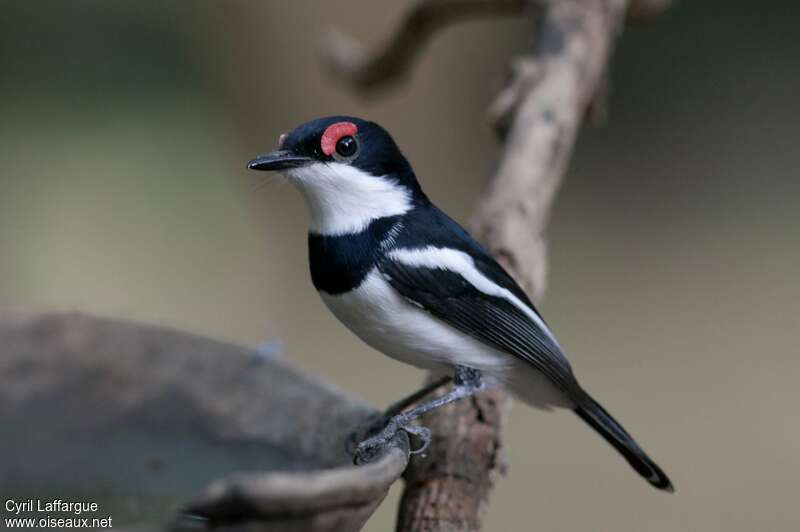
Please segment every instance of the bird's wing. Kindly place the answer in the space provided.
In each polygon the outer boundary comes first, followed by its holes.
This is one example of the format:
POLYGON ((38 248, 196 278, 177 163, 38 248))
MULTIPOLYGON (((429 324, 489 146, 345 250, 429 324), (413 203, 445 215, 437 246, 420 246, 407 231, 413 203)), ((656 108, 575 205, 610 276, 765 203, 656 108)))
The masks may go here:
POLYGON ((430 246, 414 248, 396 248, 386 254, 378 264, 378 269, 390 285, 408 301, 420 307, 451 326, 495 348, 513 355, 531 364, 560 388, 570 394, 576 390, 577 385, 570 366, 553 335, 526 297, 522 299, 517 294, 522 291, 517 285, 513 291, 505 287, 510 279, 496 262, 487 255, 474 256, 464 250, 442 247, 430 246), (506 277, 496 282, 492 273, 495 269, 503 271, 506 277), (485 274, 487 260, 493 264, 489 276, 485 274), (477 266, 476 259, 482 263, 477 266))

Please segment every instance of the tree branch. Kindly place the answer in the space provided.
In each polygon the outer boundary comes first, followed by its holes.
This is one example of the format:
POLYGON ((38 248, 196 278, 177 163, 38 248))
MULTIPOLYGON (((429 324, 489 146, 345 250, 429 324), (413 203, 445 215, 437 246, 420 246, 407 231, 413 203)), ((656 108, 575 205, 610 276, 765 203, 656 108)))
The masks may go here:
MULTIPOLYGON (((494 16, 522 15, 527 8, 540 8, 556 2, 552 0, 419 0, 406 15, 388 42, 381 47, 371 51, 362 43, 349 35, 333 29, 323 38, 322 54, 324 61, 333 75, 353 88, 366 94, 398 82, 407 75, 414 61, 420 54, 435 32, 448 25, 464 20, 494 16)), ((644 21, 658 16, 674 4, 676 0, 631 0, 627 6, 626 16, 629 21, 644 21)), ((591 112, 602 111, 603 100, 599 100, 591 112)), ((604 0, 597 0, 602 5, 604 0)))
POLYGON ((505 144, 499 164, 473 217, 472 230, 510 270, 525 289, 537 300, 543 295, 546 275, 546 245, 545 232, 551 206, 569 159, 576 134, 588 105, 603 79, 614 38, 621 25, 625 0, 562 0, 543 9, 538 21, 533 53, 515 61, 509 82, 490 108, 490 115, 505 144))
POLYGON ((420 0, 408 13, 387 44, 374 52, 369 52, 365 46, 346 34, 333 30, 323 39, 323 57, 332 74, 358 90, 367 91, 388 85, 407 74, 413 62, 436 31, 449 24, 462 20, 493 15, 521 14, 531 0, 420 0))
MULTIPOLYGON (((525 289, 537 299, 544 293, 546 281, 546 246, 545 231, 555 194, 563 178, 578 129, 594 93, 603 81, 609 55, 624 14, 625 0, 561 0, 543 7, 537 16, 536 41, 530 54, 515 62, 508 85, 498 96, 490 111, 504 145, 497 170, 490 180, 471 221, 472 233, 484 243, 525 289)), ((510 404, 509 398, 503 391, 495 390, 432 412, 421 421, 436 435, 426 458, 413 458, 406 474, 407 483, 399 511, 397 530, 403 532, 480 530, 483 512, 498 475, 504 471, 500 433, 510 404)))

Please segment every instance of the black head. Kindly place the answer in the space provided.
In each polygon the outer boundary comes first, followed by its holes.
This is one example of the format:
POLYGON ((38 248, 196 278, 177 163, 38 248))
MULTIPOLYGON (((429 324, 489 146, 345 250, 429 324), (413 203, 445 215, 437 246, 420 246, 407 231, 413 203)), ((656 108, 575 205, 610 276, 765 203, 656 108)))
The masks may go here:
POLYGON ((269 171, 286 171, 317 163, 338 163, 351 166, 371 175, 389 177, 417 193, 422 193, 410 165, 387 131, 376 123, 349 116, 331 116, 310 121, 299 126, 287 134, 281 135, 277 151, 260 156, 248 163, 250 169, 269 171))

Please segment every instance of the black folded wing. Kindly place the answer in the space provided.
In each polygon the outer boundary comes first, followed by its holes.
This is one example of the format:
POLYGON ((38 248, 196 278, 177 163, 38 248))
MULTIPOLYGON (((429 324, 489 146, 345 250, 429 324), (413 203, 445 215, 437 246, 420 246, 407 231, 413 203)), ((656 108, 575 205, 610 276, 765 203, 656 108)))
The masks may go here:
MULTIPOLYGON (((565 392, 571 395, 578 389, 570 365, 542 321, 540 325, 517 305, 521 303, 538 316, 535 309, 517 297, 516 305, 512 297, 487 293, 478 289, 466 278, 458 272, 443 268, 414 265, 397 259, 390 254, 378 262, 378 269, 390 285, 411 303, 422 308, 440 320, 484 343, 515 356, 531 364, 565 392)), ((492 259, 488 257, 480 257, 483 261, 492 259)), ((510 278, 505 278, 503 284, 507 284, 510 278)))

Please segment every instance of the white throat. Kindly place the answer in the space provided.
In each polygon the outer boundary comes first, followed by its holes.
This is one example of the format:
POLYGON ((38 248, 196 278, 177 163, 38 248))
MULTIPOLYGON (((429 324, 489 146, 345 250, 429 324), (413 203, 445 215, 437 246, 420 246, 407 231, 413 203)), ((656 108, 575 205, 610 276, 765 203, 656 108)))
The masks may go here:
POLYGON ((349 165, 335 162, 331 163, 317 163, 289 170, 287 174, 291 182, 298 187, 308 203, 311 215, 310 230, 318 234, 332 236, 358 232, 366 228, 371 221, 379 218, 404 214, 412 208, 411 193, 407 188, 386 177, 374 176, 349 165))

